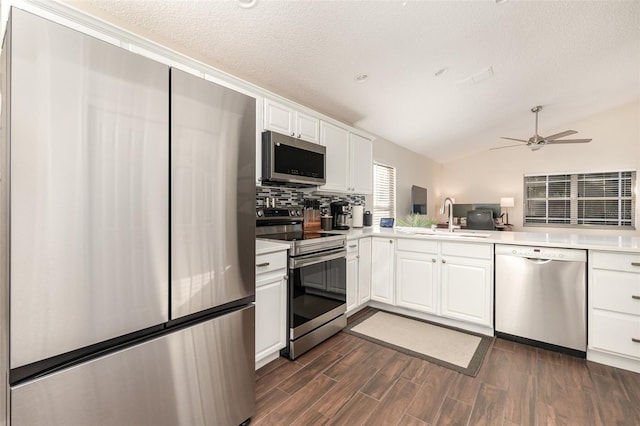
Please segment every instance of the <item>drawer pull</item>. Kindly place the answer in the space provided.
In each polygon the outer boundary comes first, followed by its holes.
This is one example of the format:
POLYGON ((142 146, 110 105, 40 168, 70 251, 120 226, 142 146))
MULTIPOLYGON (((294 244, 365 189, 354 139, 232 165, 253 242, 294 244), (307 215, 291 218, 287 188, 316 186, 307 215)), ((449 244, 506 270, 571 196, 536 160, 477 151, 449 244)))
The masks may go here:
POLYGON ((631 266, 640 266, 640 262, 631 262, 631 266))
POLYGON ((265 267, 270 265, 270 262, 263 262, 265 263, 256 264, 256 267, 265 267))
POLYGON ((632 295, 631 297, 633 298, 631 299, 640 300, 640 295, 632 295))
POLYGON ((355 244, 353 245, 349 245, 349 248, 355 248, 358 246, 355 244))
POLYGON ((640 339, 636 338, 631 338, 632 342, 639 343, 640 343, 640 339))

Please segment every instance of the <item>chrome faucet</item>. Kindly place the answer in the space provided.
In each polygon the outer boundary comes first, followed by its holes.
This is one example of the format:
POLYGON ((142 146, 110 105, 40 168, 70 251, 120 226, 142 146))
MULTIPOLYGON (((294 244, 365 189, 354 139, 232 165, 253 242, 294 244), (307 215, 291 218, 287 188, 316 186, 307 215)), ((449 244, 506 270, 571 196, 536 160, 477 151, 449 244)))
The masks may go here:
POLYGON ((453 226, 453 201, 450 197, 446 197, 442 205, 440 210, 440 214, 444 214, 448 202, 449 206, 448 223, 448 231, 453 233, 454 229, 458 229, 461 227, 457 226, 453 226))

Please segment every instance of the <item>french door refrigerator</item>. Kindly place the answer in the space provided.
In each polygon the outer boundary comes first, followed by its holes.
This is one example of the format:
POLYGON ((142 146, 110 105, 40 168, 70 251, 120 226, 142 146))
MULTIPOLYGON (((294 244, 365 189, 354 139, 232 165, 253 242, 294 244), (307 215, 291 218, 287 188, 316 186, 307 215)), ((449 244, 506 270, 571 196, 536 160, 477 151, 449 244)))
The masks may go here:
POLYGON ((12 7, 1 54, 2 107, 0 153, 0 366, 6 380, 0 388, 0 423, 18 425, 238 425, 254 415, 254 301, 255 99, 12 7))

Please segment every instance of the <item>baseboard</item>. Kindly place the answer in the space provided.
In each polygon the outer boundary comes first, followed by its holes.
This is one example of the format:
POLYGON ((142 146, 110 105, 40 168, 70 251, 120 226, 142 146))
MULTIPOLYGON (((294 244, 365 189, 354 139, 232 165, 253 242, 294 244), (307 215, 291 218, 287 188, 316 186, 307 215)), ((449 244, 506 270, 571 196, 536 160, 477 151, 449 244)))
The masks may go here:
POLYGON ((638 373, 640 373, 640 360, 612 354, 595 350, 587 349, 587 360, 598 363, 618 368, 638 373))

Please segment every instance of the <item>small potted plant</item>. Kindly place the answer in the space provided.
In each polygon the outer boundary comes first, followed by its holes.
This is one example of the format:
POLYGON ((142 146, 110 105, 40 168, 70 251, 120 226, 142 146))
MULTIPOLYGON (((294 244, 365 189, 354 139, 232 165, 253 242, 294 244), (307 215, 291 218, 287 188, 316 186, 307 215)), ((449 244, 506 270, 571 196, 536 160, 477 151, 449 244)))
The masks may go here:
POLYGON ((412 213, 407 215, 403 218, 398 219, 398 225, 403 227, 414 228, 430 228, 438 223, 436 219, 426 215, 412 213))

